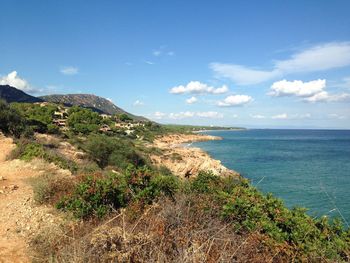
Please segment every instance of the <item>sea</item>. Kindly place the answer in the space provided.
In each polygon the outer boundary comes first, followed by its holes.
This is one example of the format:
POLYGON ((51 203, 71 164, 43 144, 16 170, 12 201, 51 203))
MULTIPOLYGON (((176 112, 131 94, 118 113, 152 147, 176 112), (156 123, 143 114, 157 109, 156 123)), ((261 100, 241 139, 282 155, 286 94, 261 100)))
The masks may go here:
POLYGON ((308 209, 308 214, 314 217, 320 217, 325 215, 331 218, 337 217, 343 220, 344 225, 348 227, 350 223, 350 130, 304 130, 250 129, 252 130, 228 131, 209 131, 204 133, 211 135, 220 136, 224 140, 200 142, 196 142, 192 146, 199 147, 209 153, 212 157, 221 161, 223 165, 238 172, 244 177, 249 179, 251 183, 263 192, 270 193, 283 200, 288 207, 304 207, 308 209))

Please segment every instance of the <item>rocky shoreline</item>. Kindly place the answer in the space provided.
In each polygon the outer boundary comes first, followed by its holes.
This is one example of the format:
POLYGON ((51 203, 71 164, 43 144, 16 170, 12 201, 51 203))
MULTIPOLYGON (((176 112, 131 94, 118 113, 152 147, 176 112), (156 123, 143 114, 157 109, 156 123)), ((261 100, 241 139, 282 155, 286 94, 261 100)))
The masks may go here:
POLYGON ((220 161, 214 159, 201 149, 196 147, 186 147, 185 143, 191 143, 200 141, 217 140, 221 140, 221 137, 195 133, 197 134, 172 134, 159 137, 155 140, 153 146, 160 149, 164 154, 158 155, 151 155, 152 162, 158 165, 163 165, 169 169, 174 174, 184 178, 186 177, 197 176, 200 171, 211 171, 213 174, 223 176, 241 176, 237 172, 229 169, 222 165, 220 161))

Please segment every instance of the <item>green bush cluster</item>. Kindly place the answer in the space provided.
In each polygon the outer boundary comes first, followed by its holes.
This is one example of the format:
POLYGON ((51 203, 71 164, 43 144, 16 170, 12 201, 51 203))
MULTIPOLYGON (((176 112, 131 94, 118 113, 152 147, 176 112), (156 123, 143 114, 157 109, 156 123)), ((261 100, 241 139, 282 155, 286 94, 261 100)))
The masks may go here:
POLYGON ((59 155, 53 151, 46 149, 43 145, 39 143, 26 140, 22 140, 17 143, 17 147, 12 155, 12 158, 19 158, 26 161, 30 161, 34 158, 41 158, 47 161, 47 162, 51 162, 63 169, 67 169, 72 172, 76 172, 78 168, 75 162, 71 161, 60 155, 59 155))
POLYGON ((270 194, 265 195, 249 184, 246 180, 238 181, 232 178, 223 178, 216 176, 211 173, 202 172, 190 183, 190 190, 199 194, 203 194, 212 196, 221 208, 221 215, 225 221, 231 223, 240 231, 256 231, 266 235, 276 242, 281 243, 285 243, 294 248, 301 258, 305 255, 316 259, 318 256, 340 260, 348 260, 350 249, 350 230, 344 230, 341 222, 337 219, 331 222, 325 217, 314 219, 305 213, 307 209, 299 208, 287 209, 282 201, 274 197, 270 194))
POLYGON ((92 110, 84 108, 77 106, 72 106, 68 111, 68 116, 67 123, 70 129, 75 133, 88 134, 92 132, 97 132, 99 129, 102 122, 102 117, 97 113, 92 111, 92 110))
POLYGON ((5 101, 1 100, 0 101, 0 131, 7 135, 13 136, 17 138, 25 134, 30 136, 32 132, 26 127, 26 122, 25 118, 21 115, 19 111, 9 106, 5 101))
POLYGON ((139 201, 147 204, 152 202, 158 196, 162 194, 169 196, 173 196, 179 187, 179 183, 177 178, 173 176, 166 176, 156 173, 148 168, 144 167, 137 168, 133 166, 129 166, 124 173, 119 174, 113 173, 108 173, 104 175, 88 176, 83 179, 76 187, 72 194, 64 198, 57 204, 57 208, 67 211, 71 211, 77 218, 87 218, 93 216, 102 217, 112 210, 124 207, 131 201, 139 201))
POLYGON ((87 152, 88 152, 92 160, 95 161, 102 169, 108 165, 116 166, 124 170, 129 164, 136 166, 142 166, 146 164, 146 160, 142 155, 136 148, 134 144, 131 140, 125 139, 121 139, 117 137, 110 137, 106 135, 102 134, 90 134, 87 138, 86 142, 80 146, 87 152))
POLYGON ((41 106, 37 104, 27 103, 12 103, 11 108, 19 112, 25 120, 26 126, 36 132, 43 133, 48 133, 55 134, 59 133, 59 129, 56 125, 52 124, 54 112, 58 110, 57 106, 52 104, 52 105, 41 106))

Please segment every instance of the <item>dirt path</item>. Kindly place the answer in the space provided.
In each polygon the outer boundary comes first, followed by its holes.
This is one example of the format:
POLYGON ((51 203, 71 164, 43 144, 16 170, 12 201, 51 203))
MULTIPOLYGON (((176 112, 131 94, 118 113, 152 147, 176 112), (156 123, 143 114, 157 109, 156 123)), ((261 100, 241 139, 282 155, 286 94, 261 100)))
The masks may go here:
POLYGON ((11 152, 15 145, 11 139, 3 137, 0 133, 0 263, 7 262, 31 262, 32 260, 28 245, 28 241, 30 236, 35 234, 46 222, 53 222, 54 218, 53 212, 51 208, 43 206, 35 206, 33 202, 33 190, 26 180, 45 171, 41 169, 48 165, 35 161, 35 165, 19 160, 6 161, 6 156, 11 152))

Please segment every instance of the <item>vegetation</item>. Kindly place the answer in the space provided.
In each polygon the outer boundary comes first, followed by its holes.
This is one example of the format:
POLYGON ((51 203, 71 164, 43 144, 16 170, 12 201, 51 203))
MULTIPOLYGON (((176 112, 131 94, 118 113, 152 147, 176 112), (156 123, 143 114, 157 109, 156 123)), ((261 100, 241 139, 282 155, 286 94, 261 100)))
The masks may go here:
POLYGON ((86 218, 94 215, 100 217, 104 216, 109 212, 126 206, 131 201, 137 200, 144 203, 151 203, 158 196, 162 194, 169 196, 173 196, 178 188, 178 179, 173 176, 166 176, 158 174, 145 167, 137 168, 130 166, 122 174, 108 173, 103 176, 89 176, 83 179, 76 187, 71 196, 66 197, 57 204, 58 208, 63 210, 72 211, 75 216, 81 218, 86 218))
MULTIPOLYGON (((131 234, 140 223, 142 226, 137 236, 158 237, 148 241, 149 245, 143 248, 151 251, 155 250, 165 258, 177 260, 185 255, 179 253, 184 249, 194 257, 200 257, 204 262, 211 258, 215 261, 234 255, 244 244, 245 250, 238 253, 248 261, 260 262, 268 261, 274 258, 278 261, 285 261, 293 258, 298 261, 348 261, 350 253, 350 230, 344 230, 340 222, 336 220, 329 222, 327 218, 313 219, 302 208, 287 209, 282 202, 271 195, 263 195, 245 180, 234 178, 223 178, 203 171, 197 177, 189 181, 182 181, 171 175, 165 175, 145 167, 138 168, 130 166, 122 173, 112 173, 98 174, 80 179, 72 192, 64 197, 57 205, 59 209, 72 212, 76 217, 85 219, 93 217, 102 218, 116 218, 115 213, 125 213, 119 208, 127 208, 127 221, 133 225, 129 233, 124 229, 123 238, 131 234), (212 244, 216 250, 212 250, 207 241, 216 236, 220 238, 212 244), (157 223, 155 228, 148 225, 153 219, 157 223), (220 243, 225 236, 227 244, 220 243), (154 213, 148 213, 149 209, 155 209, 154 213), (188 240, 187 246, 180 240, 188 240), (193 247, 197 241, 198 250, 193 247), (209 237, 206 233, 213 233, 209 237), (215 246, 216 242, 222 246, 215 246), (158 212, 155 207, 159 207, 158 212), (160 244, 157 240, 162 240, 160 244)), ((114 261, 121 252, 137 253, 133 250, 133 245, 126 240, 118 239, 126 246, 124 251, 118 246, 112 251, 109 246, 98 248, 99 257, 114 261)), ((134 254, 136 261, 148 261, 155 258, 147 254, 134 254)), ((105 237, 111 240, 121 238, 113 231, 105 237)), ((85 249, 92 248, 92 243, 84 243, 85 249)), ((113 225, 118 228, 122 224, 126 225, 124 221, 113 225)), ((104 236, 102 230, 97 227, 97 231, 104 236)), ((129 254, 129 261, 134 257, 129 254)), ((87 257, 85 253, 80 257, 87 257)))
POLYGON ((27 133, 28 136, 31 132, 26 127, 26 122, 25 120, 17 110, 10 107, 5 101, 1 100, 0 101, 0 130, 6 135, 14 136, 14 137, 18 138, 23 134, 27 133))
POLYGON ((116 115, 116 116, 119 120, 124 122, 126 121, 130 121, 134 120, 127 114, 124 113, 120 114, 116 115))
MULTIPOLYGON (((17 138, 17 149, 13 152, 13 156, 27 161, 37 157, 79 174, 69 179, 48 173, 39 177, 32 181, 36 202, 55 204, 58 209, 71 213, 77 218, 82 219, 79 231, 64 229, 59 236, 47 238, 37 237, 36 243, 45 248, 40 253, 44 260, 70 261, 73 254, 75 262, 85 262, 89 259, 102 259, 107 262, 118 261, 148 262, 157 258, 161 261, 213 261, 244 261, 248 262, 283 261, 317 262, 322 261, 350 261, 350 229, 344 229, 340 220, 329 221, 326 217, 312 219, 303 208, 287 209, 282 201, 269 194, 262 194, 245 179, 234 177, 222 177, 203 171, 195 178, 180 180, 164 167, 157 168, 152 166, 149 160, 149 154, 163 154, 158 148, 144 147, 147 141, 152 141, 155 136, 171 132, 191 132, 195 126, 165 126, 150 122, 135 128, 134 135, 128 135, 122 132, 103 134, 97 133, 101 124, 109 124, 108 120, 102 120, 100 115, 88 109, 73 107, 68 111, 68 125, 70 129, 63 135, 73 144, 85 152, 89 160, 81 167, 58 152, 56 148, 31 138, 22 138, 32 131, 57 133, 57 127, 52 125, 52 117, 56 106, 42 107, 29 104, 17 104, 9 105, 0 100, 0 128, 4 133, 17 138), (113 221, 110 227, 104 224, 113 221), (88 238, 88 232, 94 234, 88 238)), ((169 157, 180 161, 181 156, 174 154, 169 157)))
POLYGON ((18 141, 16 149, 13 152, 11 158, 19 158, 26 161, 29 161, 35 158, 41 158, 49 162, 51 162, 63 169, 67 169, 74 173, 78 168, 74 161, 69 160, 63 156, 39 143, 35 141, 24 139, 18 141))
POLYGON ((69 109, 68 114, 68 118, 67 122, 69 127, 73 132, 77 133, 88 134, 92 132, 97 132, 100 127, 100 125, 102 121, 102 117, 97 113, 89 109, 82 108, 78 106, 74 106, 69 109))

